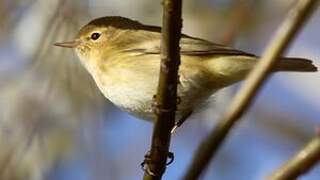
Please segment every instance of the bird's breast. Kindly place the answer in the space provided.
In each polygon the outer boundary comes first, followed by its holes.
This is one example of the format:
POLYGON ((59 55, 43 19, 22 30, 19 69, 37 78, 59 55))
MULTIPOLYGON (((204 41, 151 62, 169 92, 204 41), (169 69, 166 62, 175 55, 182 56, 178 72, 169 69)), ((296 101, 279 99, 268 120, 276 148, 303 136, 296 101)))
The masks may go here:
MULTIPOLYGON (((153 96, 155 95, 158 84, 160 62, 159 57, 152 59, 139 59, 137 57, 134 61, 126 62, 123 58, 121 63, 109 63, 108 67, 100 68, 100 71, 93 76, 99 88, 106 98, 120 108, 141 118, 145 119, 149 119, 153 118, 152 107, 153 96)), ((178 115, 185 112, 193 109, 196 104, 211 95, 214 89, 209 89, 208 82, 207 73, 200 68, 195 66, 192 68, 191 64, 182 63, 180 67, 180 82, 178 85, 178 96, 181 98, 181 102, 178 106, 178 115)))
POLYGON ((134 63, 133 61, 128 63, 120 63, 108 64, 111 66, 102 69, 99 74, 97 74, 94 78, 99 88, 106 98, 110 100, 114 104, 120 108, 133 114, 144 119, 150 119, 152 115, 152 98, 156 91, 157 84, 158 80, 157 74, 157 69, 153 69, 153 66, 145 62, 144 65, 134 63))

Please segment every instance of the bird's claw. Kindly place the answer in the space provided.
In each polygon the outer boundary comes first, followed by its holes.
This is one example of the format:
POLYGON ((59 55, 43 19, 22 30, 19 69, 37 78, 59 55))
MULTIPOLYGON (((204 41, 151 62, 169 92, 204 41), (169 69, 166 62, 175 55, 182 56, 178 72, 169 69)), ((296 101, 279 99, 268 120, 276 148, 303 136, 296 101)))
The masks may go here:
MULTIPOLYGON (((150 152, 147 152, 144 157, 145 158, 143 162, 140 165, 143 171, 150 175, 151 176, 157 176, 158 173, 152 171, 149 165, 150 163, 154 163, 151 158, 150 156, 150 152)), ((167 166, 171 164, 174 160, 174 153, 170 152, 168 152, 167 156, 169 160, 166 164, 167 166)))

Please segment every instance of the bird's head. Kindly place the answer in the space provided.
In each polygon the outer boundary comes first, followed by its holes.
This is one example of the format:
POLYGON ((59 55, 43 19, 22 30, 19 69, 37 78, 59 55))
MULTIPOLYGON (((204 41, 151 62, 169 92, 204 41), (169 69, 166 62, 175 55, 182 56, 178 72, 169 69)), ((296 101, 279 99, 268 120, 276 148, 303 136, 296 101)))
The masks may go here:
POLYGON ((64 42, 60 42, 53 44, 56 46, 75 49, 77 54, 83 63, 89 63, 84 61, 96 61, 100 57, 110 53, 115 52, 122 47, 127 45, 135 41, 131 35, 141 29, 148 30, 152 30, 153 27, 149 27, 142 24, 136 21, 127 18, 116 16, 109 16, 95 19, 90 22, 86 25, 82 27, 77 35, 73 40, 64 42))

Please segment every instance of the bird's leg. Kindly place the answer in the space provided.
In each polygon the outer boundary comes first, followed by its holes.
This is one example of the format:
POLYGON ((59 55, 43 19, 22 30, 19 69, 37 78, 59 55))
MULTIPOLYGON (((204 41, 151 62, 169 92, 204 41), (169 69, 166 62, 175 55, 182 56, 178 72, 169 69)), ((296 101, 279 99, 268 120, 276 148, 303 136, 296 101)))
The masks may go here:
POLYGON ((186 113, 187 114, 182 115, 182 117, 176 122, 174 127, 172 128, 171 133, 172 134, 176 132, 177 128, 181 126, 186 120, 188 118, 189 118, 192 113, 192 110, 191 110, 186 113))

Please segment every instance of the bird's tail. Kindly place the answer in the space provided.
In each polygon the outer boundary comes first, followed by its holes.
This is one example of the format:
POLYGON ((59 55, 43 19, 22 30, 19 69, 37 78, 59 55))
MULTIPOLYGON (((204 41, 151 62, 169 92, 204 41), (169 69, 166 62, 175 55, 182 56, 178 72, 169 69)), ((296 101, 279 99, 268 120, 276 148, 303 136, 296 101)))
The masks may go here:
POLYGON ((313 63, 311 60, 300 58, 282 58, 278 63, 276 66, 275 71, 288 71, 305 72, 316 72, 318 69, 313 63))

